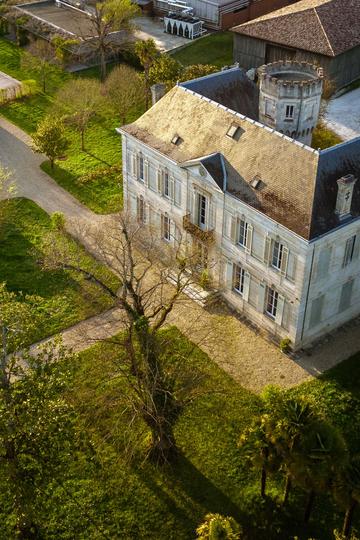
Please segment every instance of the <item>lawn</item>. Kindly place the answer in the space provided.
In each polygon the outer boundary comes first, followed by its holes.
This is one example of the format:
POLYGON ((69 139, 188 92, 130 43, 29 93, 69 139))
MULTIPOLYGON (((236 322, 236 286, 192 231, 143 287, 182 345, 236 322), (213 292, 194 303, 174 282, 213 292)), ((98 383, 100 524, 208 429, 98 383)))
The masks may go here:
MULTIPOLYGON (((9 202, 8 210, 9 215, 1 231, 0 252, 0 282, 5 282, 9 290, 27 295, 36 295, 41 297, 45 302, 51 314, 44 324, 32 338, 33 341, 51 335, 84 319, 111 307, 111 302, 107 295, 99 293, 93 284, 74 273, 70 274, 63 271, 44 271, 40 265, 42 242, 45 236, 50 230, 50 217, 34 203, 25 199, 14 199, 9 202)), ((104 276, 107 283, 115 288, 118 283, 117 279, 106 269, 85 253, 83 249, 79 247, 80 256, 83 264, 100 276, 104 276)), ((68 238, 69 244, 75 241, 68 238)))
MULTIPOLYGON (((56 169, 52 172, 47 162, 43 163, 43 169, 84 204, 97 213, 112 213, 120 210, 122 206, 121 145, 121 138, 115 133, 115 128, 120 125, 120 120, 99 117, 91 122, 86 134, 86 151, 82 152, 80 148, 80 139, 77 133, 68 128, 67 133, 70 143, 65 160, 57 162, 56 169), (89 183, 83 183, 80 178, 96 169, 102 170, 110 166, 115 166, 119 168, 118 174, 103 175, 89 183)), ((46 114, 51 112, 54 100, 54 93, 72 76, 58 69, 50 80, 48 93, 44 94, 40 92, 29 98, 21 99, 0 108, 1 114, 30 134, 35 130, 38 123, 46 114)), ((27 80, 31 78, 32 74, 21 69, 21 57, 22 51, 12 43, 0 38, 0 69, 21 80, 27 80)), ((81 77, 87 76, 91 77, 96 76, 96 70, 91 69, 81 73, 81 77)), ((129 122, 139 115, 139 111, 129 111, 129 122)))
POLYGON ((193 64, 211 64, 220 68, 224 66, 233 64, 233 34, 230 32, 217 32, 191 42, 191 43, 180 50, 172 54, 173 57, 185 66, 193 64))
POLYGON ((315 149, 318 149, 322 150, 333 146, 344 141, 333 131, 320 122, 314 130, 313 133, 311 146, 315 149))
MULTIPOLYGON (((242 524, 246 540, 292 540, 296 535, 301 540, 312 538, 323 540, 331 539, 333 529, 340 526, 343 516, 326 497, 318 498, 310 525, 306 527, 302 524, 305 497, 303 492, 294 487, 287 510, 280 507, 279 501, 283 488, 283 477, 272 478, 269 483, 268 498, 264 503, 259 496, 259 474, 250 469, 237 446, 238 437, 259 412, 259 398, 237 384, 197 348, 192 346, 175 328, 167 331, 172 338, 173 356, 186 358, 186 368, 203 376, 200 396, 186 408, 177 423, 176 436, 180 452, 177 462, 170 467, 159 469, 142 460, 141 450, 145 435, 141 430, 142 426, 136 422, 130 424, 125 389, 120 382, 115 367, 120 351, 111 343, 100 344, 80 354, 75 366, 73 385, 67 392, 67 399, 73 403, 87 437, 92 441, 93 450, 76 457, 69 466, 66 478, 59 478, 38 501, 45 516, 46 538, 65 540, 106 538, 168 540, 190 540, 195 537, 194 530, 207 512, 218 512, 233 516, 242 524), (130 461, 129 448, 133 453, 135 447, 139 453, 130 461), (58 485, 66 485, 66 491, 59 489, 58 485)), ((291 391, 317 398, 320 407, 343 431, 352 449, 358 451, 360 440, 359 424, 360 416, 360 357, 356 356, 323 377, 302 385, 291 391)))

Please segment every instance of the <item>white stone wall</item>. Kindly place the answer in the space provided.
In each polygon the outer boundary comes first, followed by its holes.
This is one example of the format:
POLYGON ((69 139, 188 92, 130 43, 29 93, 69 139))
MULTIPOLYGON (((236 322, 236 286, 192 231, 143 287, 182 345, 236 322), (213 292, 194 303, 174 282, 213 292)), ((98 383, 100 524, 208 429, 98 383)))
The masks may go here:
POLYGON ((123 135, 124 206, 132 212, 136 212, 136 198, 142 194, 147 205, 148 220, 160 228, 160 215, 167 212, 184 241, 191 241, 191 236, 183 230, 183 216, 192 212, 193 189, 204 193, 213 207, 210 226, 214 228, 215 242, 209 249, 209 270, 213 280, 229 304, 278 340, 288 336, 296 348, 307 345, 360 313, 360 220, 343 226, 313 242, 308 242, 294 233, 228 193, 224 193, 200 164, 190 164, 185 168, 178 167, 176 163, 129 136, 123 135), (176 203, 160 193, 156 186, 157 170, 166 170, 181 186, 181 199, 176 203), (246 246, 239 245, 230 224, 238 223, 239 219, 247 222, 251 240, 246 246), (240 294, 233 289, 232 270, 234 262, 244 269, 246 278, 246 293, 240 294), (139 181, 132 171, 134 155, 142 155, 148 164, 148 176, 146 182, 139 181), (277 291, 279 302, 276 317, 270 317, 266 312, 268 288, 277 291), (282 244, 285 264, 279 270, 273 266, 272 254, 275 242, 282 244), (344 269, 343 264, 346 241, 356 234, 353 259, 344 269), (339 313, 340 298, 345 305, 343 287, 349 280, 353 280, 350 306, 339 313), (319 319, 314 325, 316 310, 313 306, 314 302, 322 303, 319 319), (323 295, 323 300, 317 300, 323 295))

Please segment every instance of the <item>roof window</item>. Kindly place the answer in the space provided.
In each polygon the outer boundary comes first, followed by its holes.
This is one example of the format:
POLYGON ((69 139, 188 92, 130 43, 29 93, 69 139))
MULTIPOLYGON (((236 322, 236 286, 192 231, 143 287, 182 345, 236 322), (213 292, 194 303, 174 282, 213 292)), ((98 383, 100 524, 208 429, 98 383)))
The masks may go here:
POLYGON ((177 134, 175 134, 171 140, 171 143, 175 145, 179 145, 182 141, 181 137, 177 134))
POLYGON ((251 187, 252 187, 256 190, 260 188, 261 183, 261 179, 260 176, 256 175, 255 175, 253 179, 250 182, 251 187))
POLYGON ((235 124, 231 124, 226 134, 229 137, 235 139, 239 132, 240 128, 239 126, 235 124))

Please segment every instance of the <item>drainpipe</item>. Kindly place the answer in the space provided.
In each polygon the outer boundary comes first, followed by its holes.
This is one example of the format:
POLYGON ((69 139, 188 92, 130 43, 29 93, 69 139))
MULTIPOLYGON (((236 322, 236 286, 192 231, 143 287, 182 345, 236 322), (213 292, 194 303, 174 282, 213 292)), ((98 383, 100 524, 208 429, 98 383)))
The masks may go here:
POLYGON ((310 289, 313 271, 313 269, 315 250, 316 244, 314 244, 310 269, 309 279, 306 297, 305 304, 305 305, 302 328, 301 333, 301 341, 303 340, 303 336, 304 334, 306 317, 308 304, 309 296, 310 289))

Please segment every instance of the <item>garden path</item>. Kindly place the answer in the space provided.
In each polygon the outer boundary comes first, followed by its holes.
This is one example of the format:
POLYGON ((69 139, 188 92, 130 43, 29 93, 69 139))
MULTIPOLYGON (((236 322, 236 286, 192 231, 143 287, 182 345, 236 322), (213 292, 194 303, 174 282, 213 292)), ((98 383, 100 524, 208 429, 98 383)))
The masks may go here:
MULTIPOLYGON (((176 326, 244 387, 254 391, 259 391, 267 384, 277 384, 283 387, 289 387, 300 383, 326 370, 360 350, 360 332, 354 327, 360 324, 359 319, 335 333, 336 339, 331 337, 311 351, 292 359, 281 353, 277 347, 268 341, 221 303, 209 309, 204 309, 186 297, 174 309, 169 322, 176 326)), ((90 211, 38 168, 44 157, 33 153, 29 147, 30 138, 18 128, 0 118, 0 161, 13 171, 17 190, 16 195, 31 199, 47 212, 61 211, 65 214, 68 232, 75 235, 94 256, 100 257, 86 235, 81 236, 81 224, 90 222, 97 227, 104 227, 113 216, 100 216, 90 211)), ((113 309, 84 321, 62 332, 64 344, 78 351, 85 349, 99 340, 111 337, 121 329, 122 312, 120 308, 113 309)))

